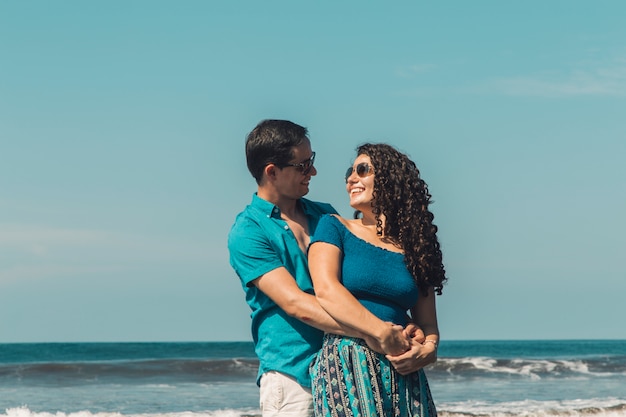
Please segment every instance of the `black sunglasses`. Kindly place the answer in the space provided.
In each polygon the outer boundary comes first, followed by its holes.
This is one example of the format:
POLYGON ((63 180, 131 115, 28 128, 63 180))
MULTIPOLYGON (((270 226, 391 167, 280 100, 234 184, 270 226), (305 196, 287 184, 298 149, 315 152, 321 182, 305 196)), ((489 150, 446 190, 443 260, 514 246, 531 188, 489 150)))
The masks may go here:
POLYGON ((354 167, 349 167, 346 172, 345 177, 346 184, 348 181, 348 179, 352 174, 354 172, 361 178, 368 176, 373 174, 373 167, 364 162, 358 164, 354 167))
POLYGON ((304 175, 306 175, 310 172, 313 167, 316 155, 315 152, 312 152, 312 156, 306 160, 300 163, 296 164, 292 164, 288 163, 281 166, 281 168, 289 166, 294 167, 304 175))

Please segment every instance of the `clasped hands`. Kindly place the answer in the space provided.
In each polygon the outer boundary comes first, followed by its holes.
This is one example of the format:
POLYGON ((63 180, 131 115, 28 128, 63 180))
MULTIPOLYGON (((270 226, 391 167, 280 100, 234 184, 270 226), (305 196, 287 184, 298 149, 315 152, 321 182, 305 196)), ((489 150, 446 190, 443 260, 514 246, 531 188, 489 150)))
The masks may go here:
POLYGON ((424 344, 425 338, 423 331, 413 323, 409 323, 405 328, 399 325, 388 323, 389 326, 380 338, 366 337, 365 340, 369 347, 379 353, 385 354, 386 357, 399 374, 406 375, 417 371, 425 366, 435 362, 437 358, 436 346, 431 343, 424 344))

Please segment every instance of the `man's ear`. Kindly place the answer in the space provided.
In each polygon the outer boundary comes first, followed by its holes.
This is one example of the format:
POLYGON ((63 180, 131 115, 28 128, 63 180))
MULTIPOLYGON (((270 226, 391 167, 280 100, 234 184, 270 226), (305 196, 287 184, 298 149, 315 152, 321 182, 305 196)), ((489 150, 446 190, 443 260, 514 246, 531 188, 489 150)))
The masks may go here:
POLYGON ((265 176, 270 180, 272 180, 276 178, 276 169, 277 169, 276 165, 272 164, 269 164, 265 166, 264 171, 265 176))

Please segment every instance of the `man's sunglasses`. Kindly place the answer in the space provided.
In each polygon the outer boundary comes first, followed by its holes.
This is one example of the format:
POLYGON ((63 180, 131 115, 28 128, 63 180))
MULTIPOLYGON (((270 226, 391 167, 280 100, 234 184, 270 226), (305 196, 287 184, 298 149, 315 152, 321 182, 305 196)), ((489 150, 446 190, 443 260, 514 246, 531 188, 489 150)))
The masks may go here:
POLYGON ((294 167, 304 175, 306 175, 310 172, 313 167, 316 155, 315 152, 312 152, 312 156, 306 160, 300 163, 296 164, 285 164, 280 168, 289 166, 294 167))
POLYGON ((349 167, 347 171, 346 170, 345 178, 346 184, 348 181, 348 179, 352 174, 354 171, 359 176, 357 177, 363 178, 365 177, 373 174, 373 167, 370 165, 364 162, 357 164, 356 167, 349 167))

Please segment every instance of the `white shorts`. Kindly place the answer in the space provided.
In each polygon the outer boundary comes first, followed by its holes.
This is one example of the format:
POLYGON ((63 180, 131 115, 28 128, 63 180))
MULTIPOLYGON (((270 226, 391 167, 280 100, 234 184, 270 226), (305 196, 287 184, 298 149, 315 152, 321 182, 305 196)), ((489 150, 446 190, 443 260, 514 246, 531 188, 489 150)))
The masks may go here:
POLYGON ((313 403, 311 391, 309 388, 302 387, 295 379, 284 374, 274 371, 270 371, 263 374, 260 381, 260 406, 263 417, 313 417, 313 403))

